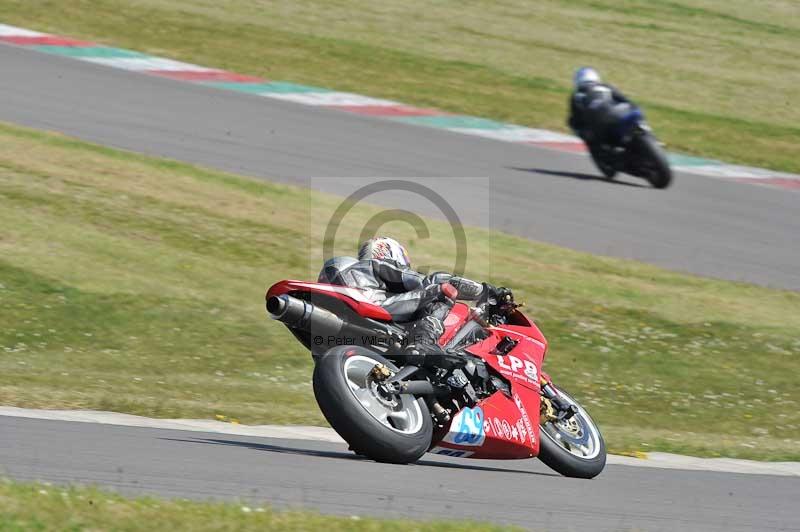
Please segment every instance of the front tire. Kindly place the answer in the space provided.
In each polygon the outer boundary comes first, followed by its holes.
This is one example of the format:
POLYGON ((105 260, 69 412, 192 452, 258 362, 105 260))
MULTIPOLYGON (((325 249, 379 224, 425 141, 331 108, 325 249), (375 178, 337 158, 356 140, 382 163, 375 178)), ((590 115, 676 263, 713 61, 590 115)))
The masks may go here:
POLYGON ((665 189, 671 184, 672 178, 672 172, 665 153, 654 137, 648 134, 639 136, 637 140, 638 146, 638 152, 643 162, 643 170, 646 175, 644 176, 655 189, 665 189))
POLYGON ((570 420, 560 421, 548 421, 542 415, 540 427, 540 444, 539 459, 554 470, 563 475, 569 477, 589 479, 593 478, 602 472, 606 463, 606 447, 602 436, 596 424, 580 404, 560 388, 558 392, 563 399, 577 407, 578 411, 570 420))
POLYGON ((371 371, 379 363, 396 373, 399 369, 389 361, 371 350, 357 346, 340 346, 329 350, 317 360, 313 375, 313 388, 318 405, 329 423, 356 453, 379 462, 404 464, 416 461, 426 453, 431 443, 433 430, 432 421, 428 408, 424 401, 408 394, 387 396, 380 393, 371 371))

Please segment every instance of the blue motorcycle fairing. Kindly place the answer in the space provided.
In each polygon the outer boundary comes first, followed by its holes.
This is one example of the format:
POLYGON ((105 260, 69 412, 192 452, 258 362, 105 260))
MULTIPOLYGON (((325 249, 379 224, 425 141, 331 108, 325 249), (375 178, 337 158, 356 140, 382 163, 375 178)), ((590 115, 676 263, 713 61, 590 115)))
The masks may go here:
POLYGON ((613 130, 614 134, 617 139, 622 139, 629 135, 632 129, 639 124, 644 121, 644 114, 638 107, 634 107, 624 115, 617 123, 613 130))

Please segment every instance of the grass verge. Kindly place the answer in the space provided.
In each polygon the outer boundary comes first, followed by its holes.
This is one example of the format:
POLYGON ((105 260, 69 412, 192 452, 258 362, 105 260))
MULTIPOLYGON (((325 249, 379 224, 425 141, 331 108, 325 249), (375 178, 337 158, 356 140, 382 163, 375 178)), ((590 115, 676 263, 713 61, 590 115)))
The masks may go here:
MULTIPOLYGON (((340 200, 334 197, 88 144, 61 136, 0 124, 0 404, 30 407, 88 408, 162 417, 212 418, 222 414, 249 423, 324 424, 310 390, 311 359, 281 325, 265 319, 263 289, 278 279, 315 277, 322 245, 313 226, 328 217, 340 200)), ((631 261, 599 257, 477 229, 466 230, 471 256, 492 258, 470 263, 469 275, 513 287, 550 340, 547 368, 560 385, 573 392, 599 421, 612 451, 660 450, 702 455, 784 460, 800 460, 800 391, 795 383, 800 365, 800 294, 674 273, 631 261)), ((416 263, 445 268, 450 228, 429 220, 430 238, 420 239, 406 223, 384 228, 409 244, 416 263)), ((360 204, 346 219, 337 238, 338 252, 353 254, 361 229, 379 210, 360 204)))
POLYGON ((800 114, 793 98, 800 80, 796 65, 800 58, 796 44, 800 31, 800 12, 794 0, 779 0, 762 7, 746 0, 680 0, 660 3, 647 0, 544 0, 533 4, 524 0, 458 2, 454 0, 394 2, 379 0, 367 4, 353 0, 297 0, 273 2, 186 0, 74 0, 0 0, 2 21, 280 80, 296 81, 523 124, 563 130, 571 71, 580 64, 593 64, 644 106, 657 132, 674 150, 759 166, 800 173, 800 162, 797 158, 800 114))
POLYGON ((238 503, 204 503, 185 500, 144 497, 128 498, 109 492, 91 488, 63 487, 45 484, 2 481, 0 485, 0 529, 12 531, 33 530, 114 530, 137 531, 167 530, 220 531, 314 531, 323 529, 333 532, 415 531, 413 532, 474 530, 484 532, 516 529, 463 521, 439 521, 423 522, 403 520, 379 520, 357 516, 345 517, 326 516, 306 511, 277 511, 270 508, 238 503))

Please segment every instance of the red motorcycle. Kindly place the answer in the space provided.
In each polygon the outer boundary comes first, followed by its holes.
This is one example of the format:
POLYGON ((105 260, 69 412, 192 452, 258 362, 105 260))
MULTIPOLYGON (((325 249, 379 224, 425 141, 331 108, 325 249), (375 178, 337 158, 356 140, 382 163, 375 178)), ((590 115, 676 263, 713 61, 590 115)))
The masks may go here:
POLYGON ((274 284, 266 294, 267 312, 287 326, 297 339, 310 350, 315 362, 313 385, 316 400, 328 422, 356 453, 380 462, 411 463, 428 452, 456 457, 490 459, 518 459, 536 457, 564 476, 593 478, 603 470, 606 460, 605 443, 594 421, 574 398, 554 385, 542 367, 548 343, 535 324, 522 313, 510 294, 502 302, 492 299, 473 308, 457 302, 445 321, 445 331, 439 342, 445 354, 426 356, 422 364, 410 360, 403 349, 408 340, 403 325, 394 323, 386 310, 370 302, 361 290, 335 285, 287 280, 274 284))

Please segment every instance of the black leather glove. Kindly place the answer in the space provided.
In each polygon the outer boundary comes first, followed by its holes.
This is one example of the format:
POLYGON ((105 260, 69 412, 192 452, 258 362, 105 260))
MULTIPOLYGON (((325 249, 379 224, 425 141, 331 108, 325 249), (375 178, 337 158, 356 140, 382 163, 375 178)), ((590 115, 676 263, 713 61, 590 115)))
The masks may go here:
POLYGON ((485 305, 487 310, 487 314, 500 317, 505 316, 516 307, 514 300, 513 292, 509 289, 505 287, 496 287, 487 283, 483 283, 483 292, 479 301, 479 305, 485 305))
POLYGON ((479 300, 479 304, 487 303, 491 305, 498 305, 513 301, 513 294, 510 289, 503 287, 496 287, 488 283, 482 283, 483 289, 479 300))
POLYGON ((513 292, 509 289, 505 287, 499 287, 494 290, 496 290, 495 295, 497 302, 498 306, 508 305, 514 303, 514 299, 513 292))
POLYGON ((478 305, 481 306, 487 304, 494 304, 490 301, 495 299, 496 287, 488 283, 483 282, 482 285, 482 290, 480 296, 478 300, 478 305))

